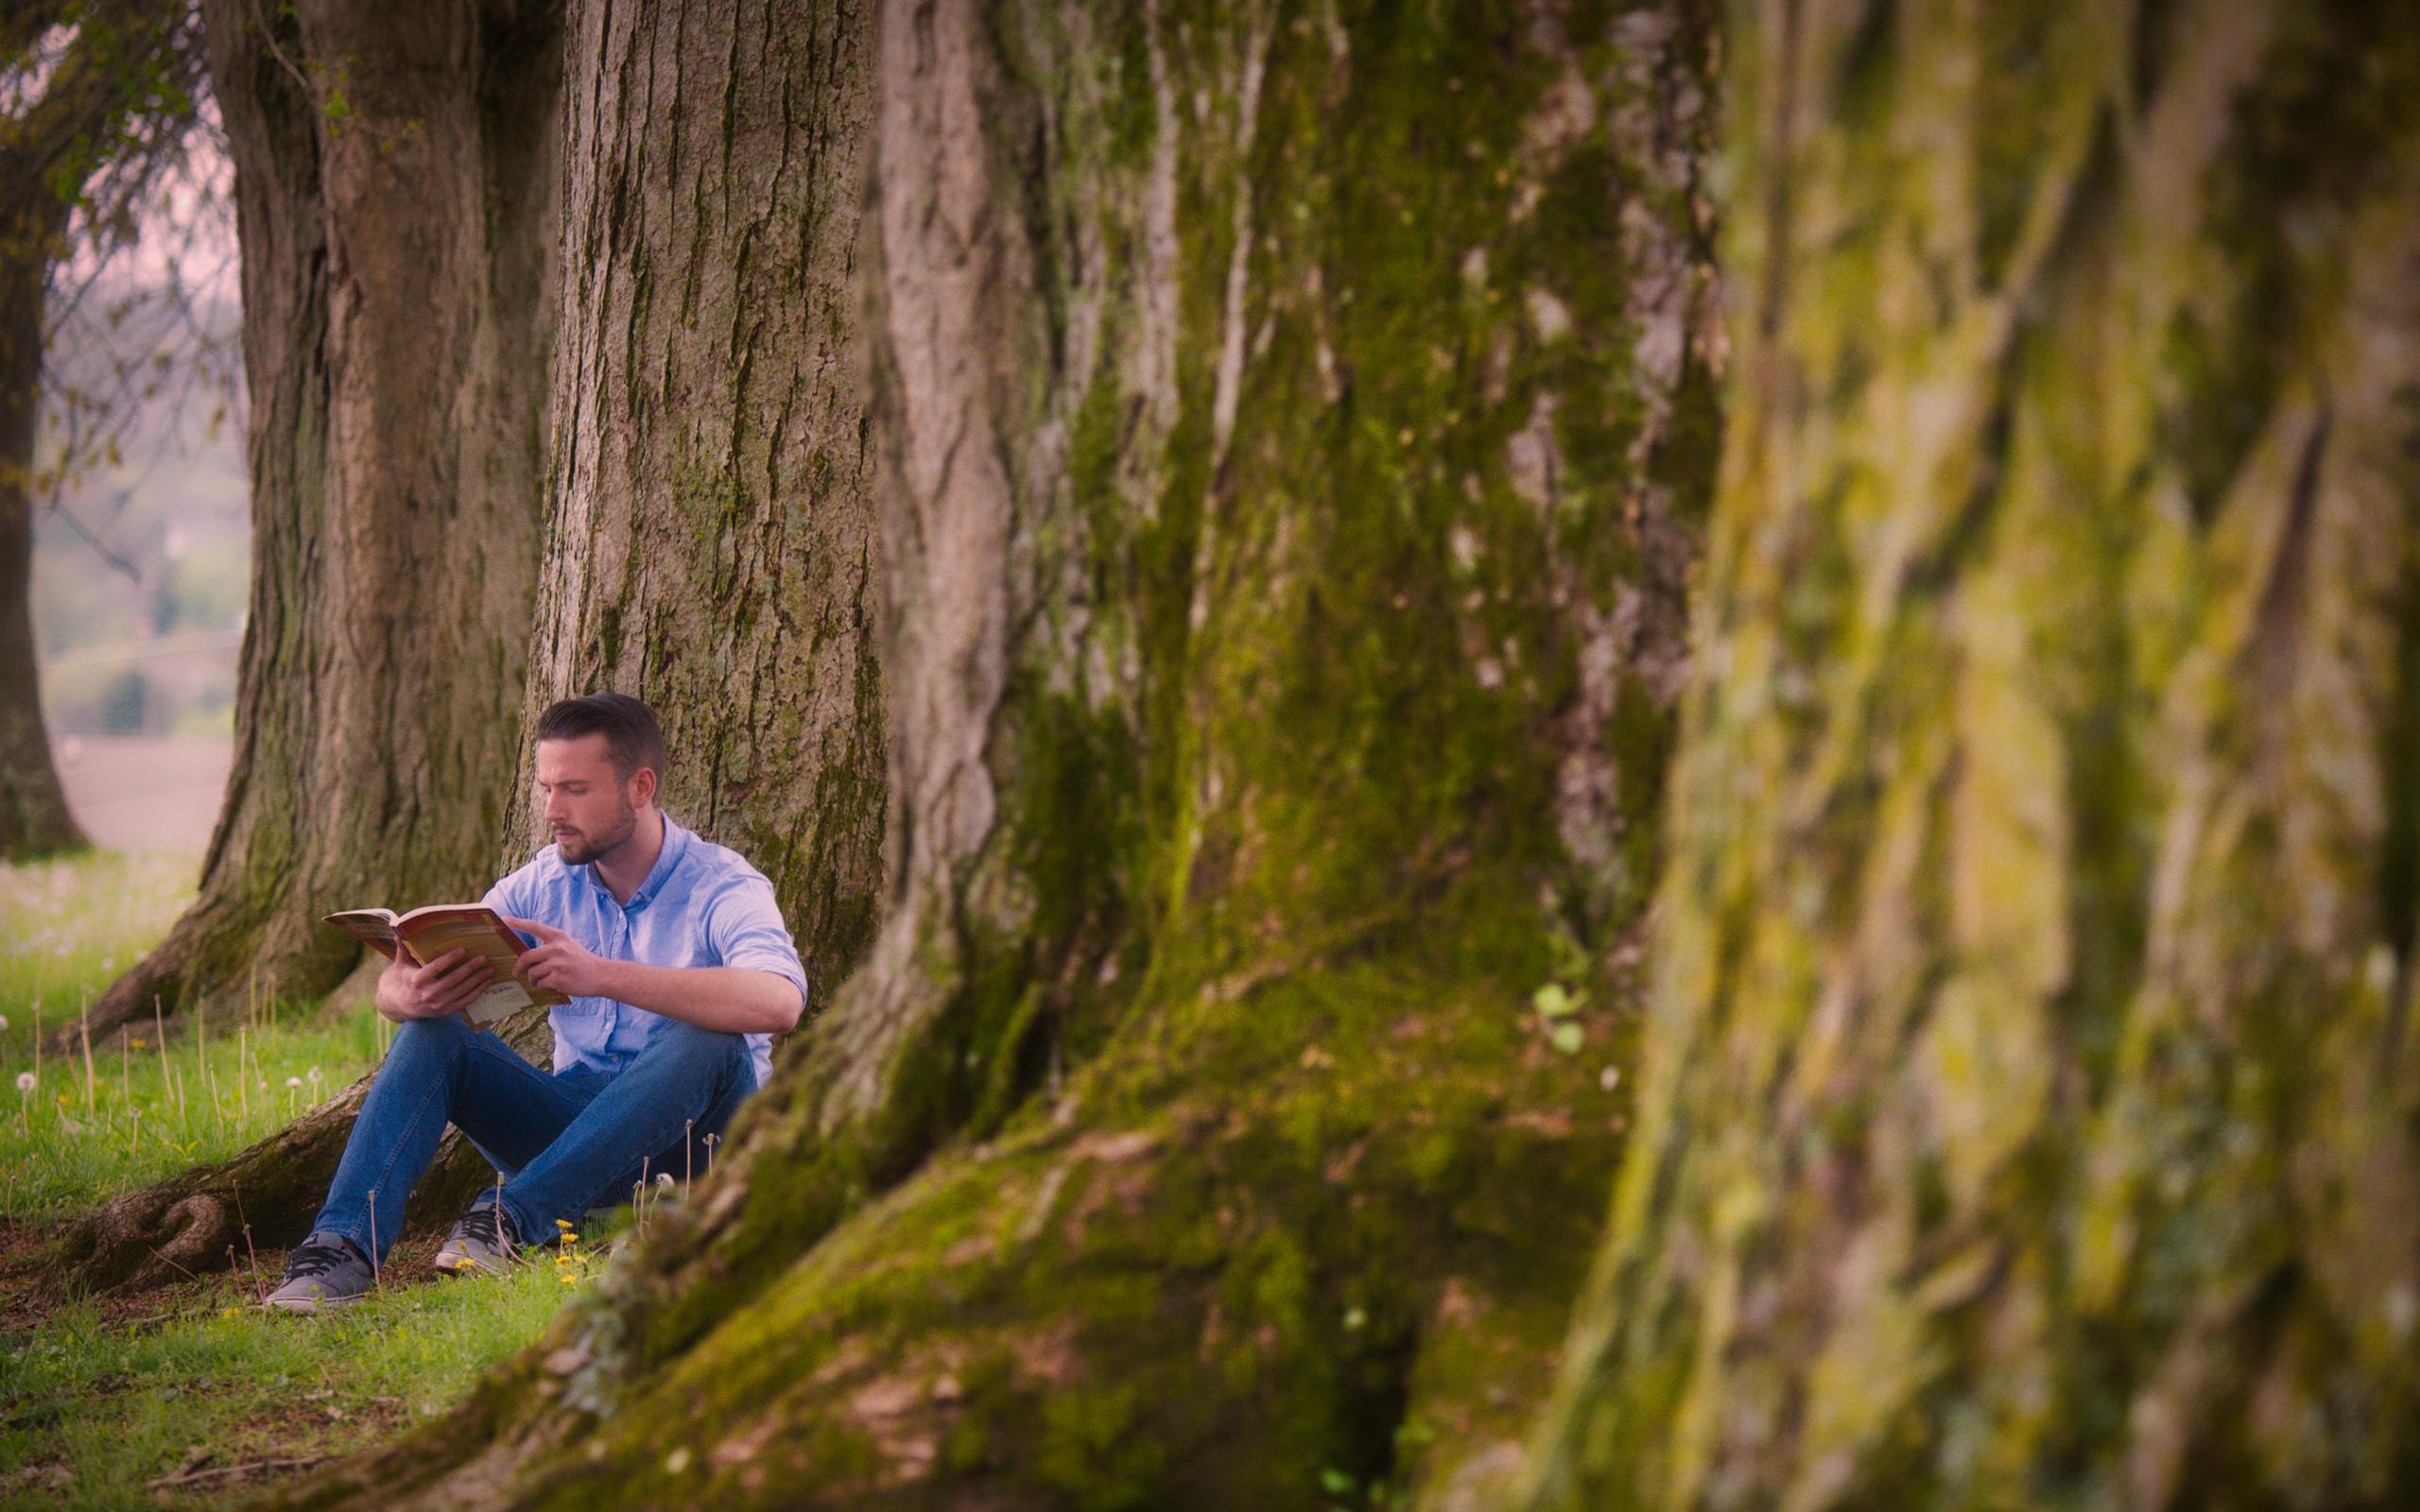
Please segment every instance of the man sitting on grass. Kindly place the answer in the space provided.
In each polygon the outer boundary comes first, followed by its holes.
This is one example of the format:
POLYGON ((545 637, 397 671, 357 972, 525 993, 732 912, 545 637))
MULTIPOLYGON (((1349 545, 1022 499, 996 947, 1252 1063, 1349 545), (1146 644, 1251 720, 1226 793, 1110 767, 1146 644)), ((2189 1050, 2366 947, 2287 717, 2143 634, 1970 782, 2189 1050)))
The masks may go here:
POLYGON ((648 1173, 703 1170, 706 1142, 769 1074, 771 1034, 790 1031, 805 1005, 804 971, 767 879, 741 857, 670 822, 655 805, 666 751, 657 715, 637 698, 606 693, 555 703, 537 725, 537 797, 555 843, 489 890, 484 902, 536 942, 518 969, 527 981, 572 999, 552 1010, 553 1074, 538 1072, 493 1032, 471 1029, 460 1013, 491 981, 490 963, 457 950, 418 968, 402 953, 378 978, 376 1010, 401 1026, 363 1104, 325 1203, 266 1306, 302 1314, 355 1301, 372 1288, 374 1265, 400 1232, 407 1196, 431 1162, 448 1122, 458 1126, 503 1177, 477 1196, 436 1254, 440 1270, 458 1274, 497 1270, 512 1252, 546 1245, 593 1207, 616 1203, 648 1173))

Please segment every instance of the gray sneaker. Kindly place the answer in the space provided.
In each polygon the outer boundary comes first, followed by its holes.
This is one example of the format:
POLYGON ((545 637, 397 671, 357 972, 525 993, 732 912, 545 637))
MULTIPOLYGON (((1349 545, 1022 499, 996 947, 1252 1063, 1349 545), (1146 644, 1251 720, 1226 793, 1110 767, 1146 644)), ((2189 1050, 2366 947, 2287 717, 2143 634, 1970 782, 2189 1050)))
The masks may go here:
POLYGON ((527 1248, 514 1235, 508 1216, 503 1213, 491 1194, 483 1194, 456 1223, 434 1256, 433 1263, 441 1273, 459 1276, 500 1273, 514 1256, 527 1248))
POLYGON ((314 1231, 289 1254, 283 1282, 261 1302, 263 1309, 302 1314, 333 1309, 358 1301, 371 1291, 375 1277, 371 1263, 346 1238, 331 1232, 314 1231))

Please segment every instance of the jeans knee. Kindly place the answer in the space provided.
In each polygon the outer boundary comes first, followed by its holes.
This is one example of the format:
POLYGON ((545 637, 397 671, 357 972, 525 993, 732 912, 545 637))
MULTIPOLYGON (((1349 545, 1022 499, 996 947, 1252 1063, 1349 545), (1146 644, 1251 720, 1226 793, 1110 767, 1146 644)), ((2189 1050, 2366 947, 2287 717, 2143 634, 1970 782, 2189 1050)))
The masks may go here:
POLYGON ((674 1020, 657 1029, 647 1049, 650 1056, 702 1074, 717 1073, 745 1061, 750 1054, 744 1035, 713 1030, 674 1020))
POLYGON ((449 1014, 439 1018, 407 1020, 398 1025, 387 1057, 389 1064, 406 1058, 427 1058, 449 1064, 467 1045, 474 1033, 460 1016, 449 1014))

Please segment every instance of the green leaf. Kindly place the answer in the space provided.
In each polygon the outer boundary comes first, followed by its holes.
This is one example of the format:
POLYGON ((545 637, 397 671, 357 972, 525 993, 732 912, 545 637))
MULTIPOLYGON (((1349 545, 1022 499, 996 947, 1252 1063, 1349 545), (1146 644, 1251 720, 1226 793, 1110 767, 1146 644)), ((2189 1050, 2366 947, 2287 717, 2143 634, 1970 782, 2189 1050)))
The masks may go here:
POLYGON ((1549 1020, 1561 1019, 1576 1012, 1578 1005, 1576 1000, 1560 985, 1551 983, 1537 989, 1532 998, 1532 1005, 1541 1016, 1549 1020))

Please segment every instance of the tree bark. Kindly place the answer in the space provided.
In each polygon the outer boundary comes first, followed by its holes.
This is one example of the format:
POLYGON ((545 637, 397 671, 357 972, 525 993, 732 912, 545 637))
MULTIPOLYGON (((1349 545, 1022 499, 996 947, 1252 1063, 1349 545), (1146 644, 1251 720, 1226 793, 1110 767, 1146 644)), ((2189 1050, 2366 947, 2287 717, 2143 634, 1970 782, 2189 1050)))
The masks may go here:
POLYGON ((2407 29, 2360 4, 1895 9, 1856 1, 1739 6, 1732 33, 1737 335, 1725 472, 1710 534, 1700 683, 1688 701, 1639 1118, 1530 1507, 2407 1506, 2420 1497, 2419 1044, 2411 1031, 2420 775, 2420 57, 2407 29))
POLYGON ((0 859, 24 860, 83 848, 88 842, 69 811, 52 756, 41 706, 30 599, 33 482, 43 352, 43 307, 49 263, 64 230, 67 205, 60 199, 48 214, 18 215, 0 222, 0 859))
POLYGON ((337 984, 358 960, 359 946, 318 919, 337 907, 434 902, 485 885, 509 802, 540 531, 541 430, 552 309, 560 59, 555 9, 543 0, 410 6, 215 0, 207 7, 212 75, 236 170, 253 507, 253 588, 239 677, 234 763, 196 902, 162 945, 93 1005, 95 1033, 179 1005, 317 997, 337 984))
MULTIPOLYGON (((746 855, 771 880, 808 971, 810 1005, 820 1007, 866 951, 880 901, 885 731, 875 631, 880 609, 853 279, 871 101, 858 13, 849 8, 652 5, 576 7, 568 29, 565 196, 546 541, 526 714, 565 695, 613 688, 648 698, 664 719, 670 758, 664 802, 677 817, 746 855)), ((507 853, 530 835, 515 812, 507 853)))
POLYGON ((174 0, 132 0, 86 8, 26 6, 0 22, 0 46, 13 56, 51 26, 74 25, 77 36, 44 77, 30 79, 19 112, 0 128, 0 860, 26 859, 84 848, 88 842, 66 805, 42 713, 30 601, 32 529, 46 306, 53 267, 67 254, 71 209, 89 176, 128 151, 128 117, 190 120, 199 48, 199 28, 188 7, 174 0))
MULTIPOLYGON (((878 902, 885 733, 874 654, 873 506, 866 471, 853 278, 871 96, 857 24, 825 16, 769 30, 762 15, 596 7, 576 12, 566 43, 582 107, 549 129, 569 129, 553 404, 550 514, 527 713, 566 693, 613 685, 650 698, 665 715, 672 759, 666 803, 679 816, 749 855, 771 878, 805 957, 817 1005, 862 954, 878 902)), ((170 1270, 221 1265, 243 1211, 262 1244, 301 1238, 340 1155, 361 1086, 241 1155, 116 1200, 70 1228, 57 1252, 91 1285, 147 1285, 170 1270)), ((449 1222, 486 1170, 467 1147, 434 1170, 410 1216, 449 1222)), ((529 838, 519 805, 503 823, 509 858, 529 838)), ((539 1019, 515 1042, 540 1061, 547 1034, 539 1019)))
MULTIPOLYGON (((835 61, 873 73, 875 177, 865 348, 881 501, 891 853, 886 917, 872 954, 735 1129, 733 1157, 536 1349, 429 1429, 287 1493, 290 1504, 1319 1505, 1327 1476, 1466 1507, 1508 1476, 1587 1259, 1624 1112, 1631 971, 1682 656, 1680 601, 1713 458, 1700 163, 1706 38, 1695 18, 1661 6, 1502 22, 1491 8, 1004 5, 945 0, 832 13, 835 61)), ((735 30, 805 27, 786 4, 735 30)))

